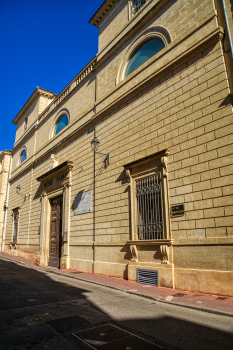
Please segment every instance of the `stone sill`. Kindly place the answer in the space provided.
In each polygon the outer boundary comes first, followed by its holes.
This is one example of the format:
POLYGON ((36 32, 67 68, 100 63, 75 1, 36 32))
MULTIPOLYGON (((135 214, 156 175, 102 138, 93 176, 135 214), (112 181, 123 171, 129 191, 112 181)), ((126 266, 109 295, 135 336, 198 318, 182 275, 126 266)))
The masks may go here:
POLYGON ((165 264, 161 264, 161 262, 155 262, 149 261, 151 262, 139 261, 135 262, 131 261, 130 260, 128 264, 131 266, 133 266, 141 268, 158 269, 172 269, 174 266, 174 264, 170 263, 165 264))
POLYGON ((126 243, 129 245, 170 245, 168 246, 173 245, 173 240, 171 239, 158 239, 154 240, 141 240, 127 241, 126 243))

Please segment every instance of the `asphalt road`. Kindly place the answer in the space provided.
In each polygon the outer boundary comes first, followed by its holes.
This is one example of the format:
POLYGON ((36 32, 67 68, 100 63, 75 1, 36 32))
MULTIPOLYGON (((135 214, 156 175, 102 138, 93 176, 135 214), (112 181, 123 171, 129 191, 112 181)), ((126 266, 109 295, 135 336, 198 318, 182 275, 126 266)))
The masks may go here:
POLYGON ((226 350, 233 350, 233 317, 223 316, 164 303, 154 301, 105 287, 48 272, 43 272, 0 259, 0 350, 43 349, 65 349, 70 350, 75 349, 132 350, 187 349, 199 350, 203 349, 226 350))

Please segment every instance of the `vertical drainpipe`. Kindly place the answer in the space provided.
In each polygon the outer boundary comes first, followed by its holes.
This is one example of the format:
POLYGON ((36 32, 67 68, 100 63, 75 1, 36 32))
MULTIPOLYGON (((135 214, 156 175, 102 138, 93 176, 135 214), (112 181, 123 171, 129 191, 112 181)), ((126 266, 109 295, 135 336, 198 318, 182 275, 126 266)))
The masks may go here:
POLYGON ((225 4, 225 0, 222 0, 223 9, 226 25, 227 32, 228 34, 229 41, 231 53, 232 60, 233 58, 233 48, 231 35, 230 31, 228 18, 227 13, 226 7, 225 4))
MULTIPOLYGON (((2 238, 1 248, 1 252, 5 251, 4 250, 5 236, 5 226, 6 212, 7 208, 5 208, 3 220, 2 238)), ((7 207, 8 196, 8 193, 9 179, 11 168, 12 154, 10 154, 10 159, 8 175, 7 184, 5 199, 4 203, 7 207)))
MULTIPOLYGON (((94 273, 95 256, 95 244, 94 246, 95 240, 95 171, 96 155, 94 151, 93 154, 94 152, 93 158, 94 156, 93 177, 93 258, 92 273, 94 273)), ((94 127, 94 139, 96 135, 95 129, 94 127)))
MULTIPOLYGON (((96 171, 95 167, 96 163, 96 155, 94 151, 93 158, 94 163, 93 170, 93 258, 92 269, 92 273, 94 273, 95 255, 95 181, 96 183, 95 175, 96 171)), ((97 75, 96 73, 95 82, 95 97, 94 110, 94 114, 96 114, 96 109, 97 91, 97 75)), ((94 139, 96 136, 96 125, 94 125, 94 139)))

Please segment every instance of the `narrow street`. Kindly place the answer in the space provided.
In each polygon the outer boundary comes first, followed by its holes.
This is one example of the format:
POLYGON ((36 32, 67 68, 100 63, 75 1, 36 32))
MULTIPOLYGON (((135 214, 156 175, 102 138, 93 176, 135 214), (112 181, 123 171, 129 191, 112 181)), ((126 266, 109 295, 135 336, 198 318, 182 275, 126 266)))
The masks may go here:
POLYGON ((15 263, 0 259, 0 350, 41 349, 125 349, 129 350, 146 349, 180 349, 184 350, 193 349, 212 349, 217 350, 232 349, 233 339, 233 317, 223 316, 169 304, 161 303, 134 295, 56 274, 47 271, 43 272, 33 268, 28 268, 15 263))

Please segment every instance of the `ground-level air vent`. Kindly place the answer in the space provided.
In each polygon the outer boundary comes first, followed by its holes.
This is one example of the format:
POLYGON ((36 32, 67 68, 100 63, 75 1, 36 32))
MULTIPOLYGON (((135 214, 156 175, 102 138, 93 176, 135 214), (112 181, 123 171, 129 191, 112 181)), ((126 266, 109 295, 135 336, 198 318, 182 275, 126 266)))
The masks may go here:
POLYGON ((143 284, 151 285, 156 286, 158 287, 159 285, 158 275, 158 271, 156 270, 138 269, 137 270, 137 282, 143 284))

